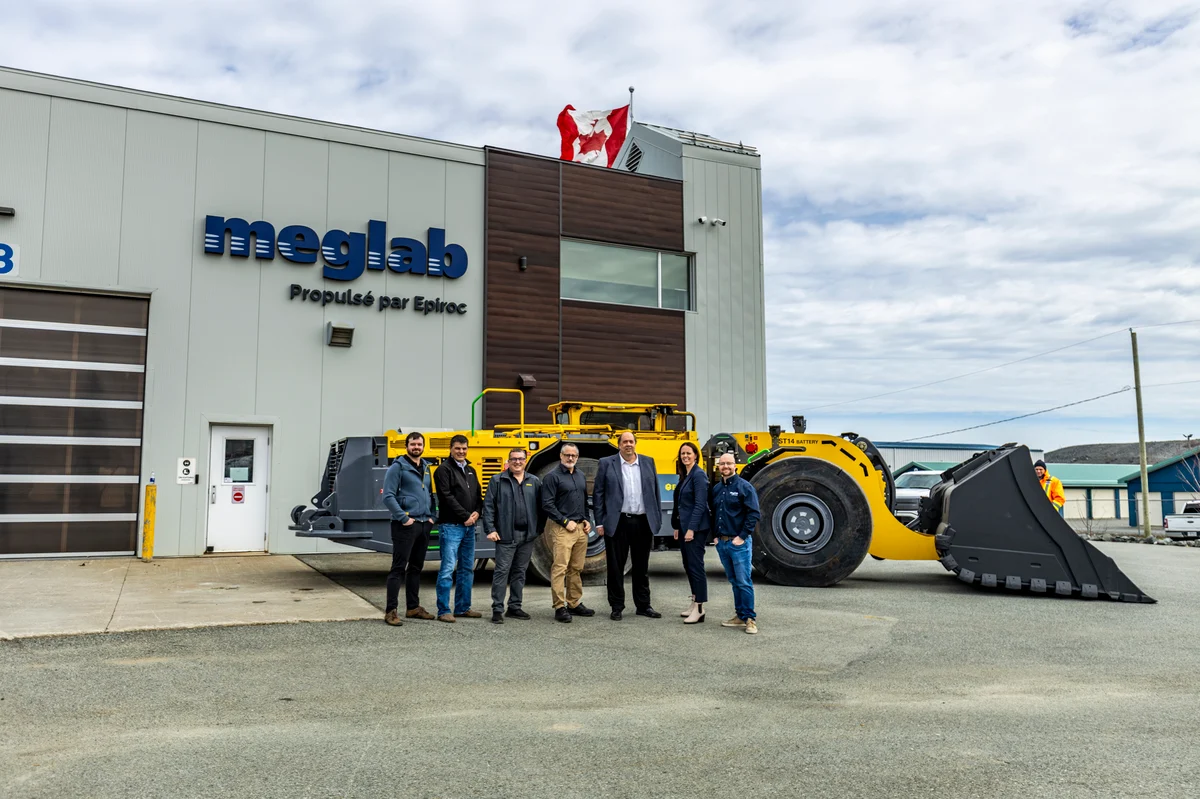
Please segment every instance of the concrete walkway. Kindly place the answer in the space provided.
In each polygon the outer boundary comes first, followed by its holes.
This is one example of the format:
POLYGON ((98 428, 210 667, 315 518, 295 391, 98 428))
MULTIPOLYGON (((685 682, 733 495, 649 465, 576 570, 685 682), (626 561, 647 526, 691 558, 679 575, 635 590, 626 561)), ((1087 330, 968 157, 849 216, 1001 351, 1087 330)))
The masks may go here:
POLYGON ((259 555, 160 559, 147 564, 133 558, 0 562, 0 639, 69 634, 215 626, 379 618, 380 612, 371 604, 289 555, 259 555))

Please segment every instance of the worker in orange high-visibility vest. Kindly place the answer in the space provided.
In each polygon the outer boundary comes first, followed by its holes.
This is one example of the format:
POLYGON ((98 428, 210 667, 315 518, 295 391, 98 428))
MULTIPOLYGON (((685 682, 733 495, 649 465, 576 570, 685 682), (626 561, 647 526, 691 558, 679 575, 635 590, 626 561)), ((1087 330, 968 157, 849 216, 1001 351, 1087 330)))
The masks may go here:
POLYGON ((1057 478, 1050 475, 1043 460, 1039 460, 1034 463, 1034 468, 1042 488, 1056 510, 1061 514, 1065 503, 1065 494, 1061 481, 1057 478))

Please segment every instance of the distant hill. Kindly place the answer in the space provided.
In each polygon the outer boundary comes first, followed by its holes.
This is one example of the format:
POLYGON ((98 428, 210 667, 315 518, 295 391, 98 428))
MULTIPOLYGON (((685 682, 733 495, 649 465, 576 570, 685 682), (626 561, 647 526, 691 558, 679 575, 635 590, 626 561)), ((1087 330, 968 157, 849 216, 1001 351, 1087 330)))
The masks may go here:
MULTIPOLYGON (((1045 453, 1044 460, 1048 463, 1075 464, 1126 464, 1139 462, 1139 447, 1137 442, 1127 443, 1121 442, 1077 445, 1064 447, 1045 453)), ((1200 440, 1192 439, 1190 442, 1186 440, 1147 442, 1147 464, 1152 464, 1181 455, 1191 449, 1200 447, 1200 440)))

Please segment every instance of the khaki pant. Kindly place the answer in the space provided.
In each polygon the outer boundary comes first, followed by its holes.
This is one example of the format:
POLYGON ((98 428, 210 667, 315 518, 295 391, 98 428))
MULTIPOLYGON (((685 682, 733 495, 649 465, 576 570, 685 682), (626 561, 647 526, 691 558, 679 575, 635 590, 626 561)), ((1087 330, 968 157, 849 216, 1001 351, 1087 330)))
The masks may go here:
POLYGON ((585 563, 587 544, 587 536, 590 526, 586 521, 577 524, 575 532, 570 532, 563 526, 548 520, 546 524, 546 533, 550 538, 553 559, 550 575, 553 606, 556 610, 565 605, 576 607, 582 600, 582 586, 581 573, 585 563))

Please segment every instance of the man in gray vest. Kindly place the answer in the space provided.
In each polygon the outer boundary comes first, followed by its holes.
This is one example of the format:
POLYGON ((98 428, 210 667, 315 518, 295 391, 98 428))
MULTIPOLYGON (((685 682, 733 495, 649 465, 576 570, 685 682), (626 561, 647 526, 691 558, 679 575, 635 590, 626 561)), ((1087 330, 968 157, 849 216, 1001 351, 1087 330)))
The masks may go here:
POLYGON ((527 570, 535 544, 545 525, 539 509, 540 478, 525 473, 527 454, 523 448, 513 448, 509 453, 508 468, 492 478, 487 488, 482 517, 487 539, 495 543, 495 566, 492 583, 492 624, 503 624, 505 616, 522 620, 532 618, 522 609, 523 591, 527 570), (508 594, 508 609, 504 612, 506 590, 508 594))
POLYGON ((406 454, 395 459, 386 472, 382 499, 391 516, 392 563, 386 584, 385 622, 396 627, 402 624, 398 611, 398 596, 401 580, 406 584, 406 617, 430 620, 436 618, 419 604, 419 585, 434 518, 434 498, 429 466, 421 457, 424 450, 424 436, 418 432, 410 432, 406 438, 406 454))

